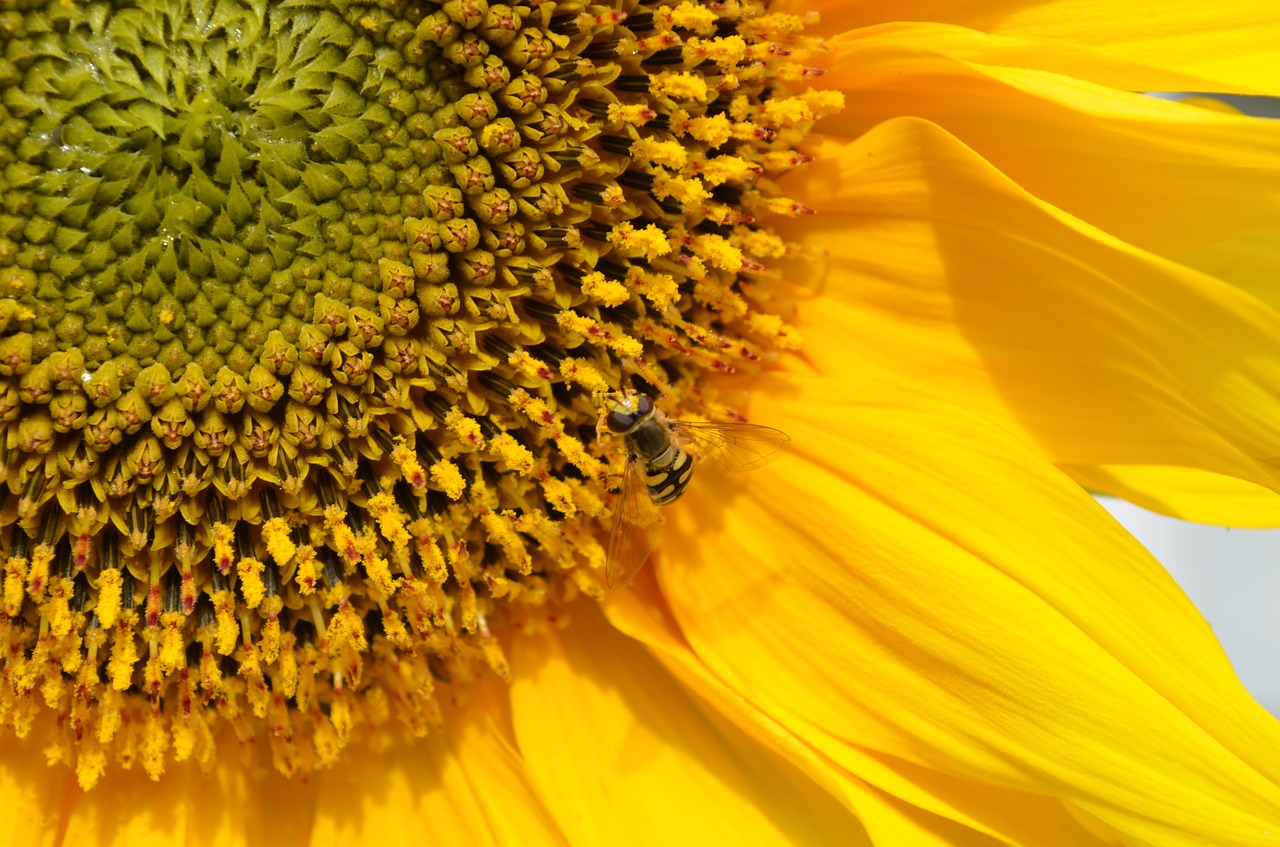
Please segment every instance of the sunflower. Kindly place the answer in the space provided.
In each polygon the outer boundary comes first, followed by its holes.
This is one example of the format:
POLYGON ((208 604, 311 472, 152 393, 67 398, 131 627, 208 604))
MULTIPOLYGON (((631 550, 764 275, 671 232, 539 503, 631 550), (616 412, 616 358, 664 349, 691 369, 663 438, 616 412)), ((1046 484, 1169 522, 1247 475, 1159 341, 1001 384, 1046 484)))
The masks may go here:
POLYGON ((1262 4, 1145 4, 1100 13, 1091 3, 920 4, 834 3, 567 2, 242 0, 48 3, 1 12, 0 409, 4 475, 0 770, 7 842, 418 843, 427 838, 505 843, 1264 844, 1280 839, 1280 727, 1244 693, 1206 625, 1160 567, 1087 496, 1085 485, 1190 519, 1257 525, 1275 523, 1280 320, 1271 279, 1280 191, 1280 129, 1267 121, 1140 96, 1142 90, 1276 94, 1276 16, 1262 4), (605 544, 626 451, 598 425, 618 392, 648 393, 672 417, 761 422, 791 434, 791 454, 743 478, 701 469, 667 517, 653 564, 625 593, 604 590, 605 544))

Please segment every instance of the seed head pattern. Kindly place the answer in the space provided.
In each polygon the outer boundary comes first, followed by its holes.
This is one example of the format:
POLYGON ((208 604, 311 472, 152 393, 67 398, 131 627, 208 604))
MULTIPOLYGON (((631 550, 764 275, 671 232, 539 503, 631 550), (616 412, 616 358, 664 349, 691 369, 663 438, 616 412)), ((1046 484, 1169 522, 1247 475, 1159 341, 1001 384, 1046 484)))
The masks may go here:
POLYGON ((516 631, 529 613, 602 592, 602 533, 622 456, 594 430, 605 397, 626 385, 663 386, 672 411, 729 420, 740 410, 705 377, 753 370, 799 343, 776 279, 790 249, 766 221, 808 212, 777 189, 773 178, 805 162, 804 132, 841 105, 839 94, 808 90, 809 58, 821 47, 795 18, 753 2, 585 2, 156 0, 72 4, 51 0, 0 13, 0 492, 0 727, 24 737, 39 731, 47 759, 74 767, 87 788, 114 762, 159 776, 169 760, 214 764, 225 724, 287 775, 331 764, 361 726, 399 726, 417 736, 439 727, 438 688, 507 669, 496 632, 516 631))

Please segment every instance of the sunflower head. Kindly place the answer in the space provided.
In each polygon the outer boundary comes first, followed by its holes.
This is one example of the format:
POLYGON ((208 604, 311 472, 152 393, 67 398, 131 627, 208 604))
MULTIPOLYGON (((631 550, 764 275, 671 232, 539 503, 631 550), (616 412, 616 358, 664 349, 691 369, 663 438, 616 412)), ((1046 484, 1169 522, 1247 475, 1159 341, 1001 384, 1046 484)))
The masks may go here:
POLYGON ((397 724, 418 735, 439 722, 435 687, 507 669, 494 629, 521 621, 529 609, 599 592, 604 554, 596 536, 620 457, 615 442, 594 438, 601 409, 630 374, 645 373, 670 408, 718 418, 737 414, 700 380, 744 369, 797 342, 765 267, 788 250, 758 219, 806 211, 778 192, 769 178, 807 160, 796 148, 810 122, 839 106, 838 95, 800 91, 812 45, 793 16, 769 13, 758 3, 557 3, 136 0, 75 5, 52 0, 0 14, 0 189, 0 469, 8 494, 0 511, 0 721, 22 737, 41 726, 49 759, 69 762, 91 786, 113 759, 160 775, 167 759, 214 761, 216 724, 229 722, 242 740, 266 737, 276 767, 286 773, 332 763, 355 727, 397 724))

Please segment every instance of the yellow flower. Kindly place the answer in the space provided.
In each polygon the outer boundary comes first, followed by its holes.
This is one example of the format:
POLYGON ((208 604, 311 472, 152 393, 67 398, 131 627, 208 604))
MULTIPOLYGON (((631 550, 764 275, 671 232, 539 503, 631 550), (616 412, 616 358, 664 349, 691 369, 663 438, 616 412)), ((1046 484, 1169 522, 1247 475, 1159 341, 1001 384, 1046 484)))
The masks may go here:
POLYGON ((1141 90, 1277 93, 1276 17, 1261 4, 1143 3, 1101 13, 1092 3, 919 3, 906 23, 899 2, 542 4, 154 3, 64 5, 0 14, 4 204, 0 222, 0 352, 6 481, 0 675, 0 782, 6 843, 341 842, 1254 845, 1280 840, 1280 727, 1245 695, 1204 622, 1154 561, 1089 499, 1082 483, 1193 519, 1275 523, 1280 316, 1259 264, 1275 259, 1280 132, 1272 122, 1141 97, 1141 90), (741 413, 791 434, 792 454, 743 478, 702 469, 667 518, 653 563, 627 593, 602 591, 603 547, 621 446, 593 432, 611 391, 640 385, 673 415, 729 419, 741 413))

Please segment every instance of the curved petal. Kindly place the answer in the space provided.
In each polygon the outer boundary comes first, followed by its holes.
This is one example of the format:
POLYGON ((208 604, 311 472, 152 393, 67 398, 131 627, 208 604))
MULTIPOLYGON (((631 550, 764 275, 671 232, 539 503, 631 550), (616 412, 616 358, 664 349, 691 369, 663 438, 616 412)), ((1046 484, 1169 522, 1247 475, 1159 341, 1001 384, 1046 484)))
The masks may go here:
MULTIPOLYGON (((1280 826, 1280 726, 1245 694, 1209 629, 1166 573, 1086 495, 1016 435, 954 404, 913 394, 902 385, 797 367, 792 374, 766 379, 753 404, 753 416, 790 432, 795 453, 739 482, 707 473, 673 514, 658 572, 662 591, 695 653, 731 688, 828 758, 857 773, 863 747, 927 769, 1011 789, 1053 795, 1102 832, 1113 830, 1131 845, 1265 845, 1280 826)), ((813 335, 832 328, 817 317, 805 324, 813 335)))
POLYGON ((781 757, 762 747, 713 711, 706 712, 639 646, 611 629, 591 603, 574 605, 570 630, 521 636, 513 645, 511 695, 516 736, 534 778, 571 841, 576 844, 798 844, 867 843, 856 819, 781 757))
POLYGON ((652 579, 641 579, 627 592, 610 596, 604 605, 610 621, 624 632, 642 641, 679 681, 754 738, 785 757, 857 815, 875 844, 1000 844, 1033 847, 1084 847, 1097 842, 1056 800, 993 787, 912 765, 902 760, 853 745, 847 747, 856 762, 850 770, 820 753, 731 689, 698 659, 685 641, 652 579))
MULTIPOLYGON (((909 24, 877 27, 842 34, 831 42, 830 73, 817 82, 846 92, 846 109, 822 123, 825 131, 855 138, 886 119, 906 115, 924 118, 942 126, 1030 193, 1136 246, 1167 255, 1268 226, 1280 217, 1280 122, 1194 107, 1062 76, 1046 58, 1059 52, 1036 43, 995 37, 943 25, 909 24)), ((1126 89, 1145 89, 1152 80, 1131 79, 1126 89)))
MULTIPOLYGON (((952 24, 998 35, 1045 41, 1045 51, 1063 45, 1071 62, 1062 71, 1086 79, 1098 68, 1126 62, 1170 71, 1173 78, 1195 76, 1203 82, 1190 90, 1230 93, 1280 94, 1280 69, 1276 45, 1280 43, 1280 19, 1271 0, 1241 0, 1209 5, 1198 0, 1135 0, 1118 5, 1096 0, 920 0, 907 4, 890 0, 850 3, 843 0, 788 0, 787 9, 818 12, 822 19, 817 31, 828 34, 897 21, 934 22, 952 24)), ((1150 90, 1181 90, 1174 86, 1156 85, 1150 90)))
POLYGON ((1201 248, 1177 253, 1172 257, 1188 266, 1220 278, 1246 291, 1273 309, 1280 310, 1280 235, 1280 228, 1272 227, 1245 234, 1201 248))
POLYGON ((1025 194, 961 144, 928 123, 900 118, 849 144, 824 147, 820 161, 786 188, 820 213, 786 232, 814 256, 825 257, 825 287, 820 309, 828 330, 810 334, 807 353, 823 367, 855 373, 865 364, 889 369, 911 384, 926 385, 993 419, 1012 417, 1060 465, 1157 465, 1194 468, 1280 489, 1280 316, 1238 288, 1124 244, 1025 194))
POLYGON ((1190 521, 1239 528, 1271 528, 1280 526, 1280 499, 1273 491, 1233 478, 1185 468, 1134 466, 1091 467, 1063 466, 1063 470, 1078 482, 1088 488, 1122 498, 1151 511, 1190 521))
POLYGON ((348 750, 340 767, 320 775, 312 845, 374 844, 413 847, 427 843, 554 845, 568 843, 536 790, 532 775, 514 747, 504 687, 495 682, 453 691, 454 701, 443 703, 445 729, 424 740, 377 751, 348 750))

